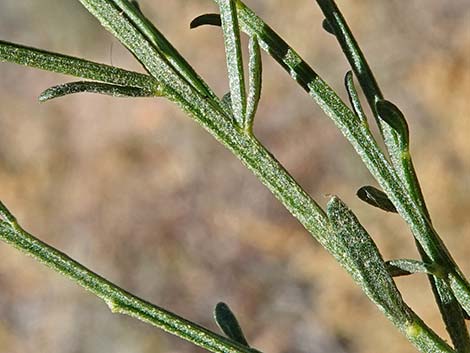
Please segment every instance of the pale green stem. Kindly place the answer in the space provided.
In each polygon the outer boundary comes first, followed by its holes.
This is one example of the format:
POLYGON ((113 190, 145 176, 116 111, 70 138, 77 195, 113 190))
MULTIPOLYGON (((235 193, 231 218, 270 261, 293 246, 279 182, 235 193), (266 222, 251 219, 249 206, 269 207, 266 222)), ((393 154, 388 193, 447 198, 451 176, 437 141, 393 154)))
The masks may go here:
POLYGON ((143 300, 129 293, 83 266, 66 255, 34 237, 21 228, 3 204, 0 203, 0 215, 5 219, 0 221, 0 239, 9 244, 70 279, 105 301, 112 312, 128 315, 169 332, 212 352, 223 353, 253 353, 253 350, 217 334, 161 308, 143 300))

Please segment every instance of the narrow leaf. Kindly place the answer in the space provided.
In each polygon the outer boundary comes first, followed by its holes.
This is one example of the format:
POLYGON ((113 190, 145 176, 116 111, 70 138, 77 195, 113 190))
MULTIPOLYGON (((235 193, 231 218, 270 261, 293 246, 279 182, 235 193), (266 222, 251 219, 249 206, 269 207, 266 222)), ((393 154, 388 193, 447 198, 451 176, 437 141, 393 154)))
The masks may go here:
POLYGON ((252 130, 254 118, 256 113, 261 94, 262 82, 262 70, 261 51, 257 37, 250 38, 249 45, 249 64, 248 68, 249 72, 249 84, 246 117, 244 122, 244 126, 245 130, 250 131, 252 130))
POLYGON ((118 85, 145 88, 150 90, 158 88, 159 84, 153 77, 139 73, 126 70, 107 65, 89 61, 83 59, 38 49, 4 41, 0 41, 0 62, 9 62, 54 72, 118 85))
POLYGON ((389 212, 398 213, 395 207, 386 194, 382 191, 372 186, 364 186, 359 189, 356 194, 363 201, 373 206, 381 209, 385 211, 389 212))
POLYGON ((215 96, 209 88, 199 76, 192 67, 179 53, 160 31, 155 27, 151 21, 147 19, 138 5, 136 6, 135 2, 130 3, 126 0, 112 0, 113 3, 120 8, 133 24, 145 37, 154 47, 159 53, 174 69, 180 75, 204 96, 214 98, 215 96))
POLYGON ((235 119, 239 126, 243 126, 243 122, 245 118, 246 106, 246 96, 244 78, 244 73, 240 40, 240 33, 236 8, 236 4, 234 0, 222 0, 219 5, 221 14, 221 20, 224 37, 229 83, 233 110, 235 119))
POLYGON ((197 17, 191 21, 190 26, 191 30, 201 26, 208 25, 217 26, 221 26, 221 18, 219 14, 211 13, 209 14, 204 14, 197 17))
POLYGON ((345 84, 348 94, 351 105, 355 113, 359 118, 364 125, 368 127, 367 117, 363 109, 356 89, 354 84, 354 80, 352 71, 348 71, 345 76, 345 84))
POLYGON ((214 316, 215 320, 222 331, 231 339, 245 346, 249 347, 248 343, 236 318, 234 314, 231 310, 228 305, 220 301, 216 306, 214 312, 214 316))
POLYGON ((404 276, 413 274, 418 273, 423 273, 440 277, 445 276, 444 271, 438 270, 437 266, 431 264, 425 263, 421 261, 408 259, 399 259, 397 260, 391 260, 386 262, 386 267, 389 272, 393 277, 404 276))
POLYGON ((388 127, 383 125, 383 123, 378 117, 375 108, 375 102, 379 99, 383 99, 383 96, 365 57, 357 42, 357 41, 334 0, 316 0, 325 17, 323 24, 323 28, 330 33, 334 35, 356 76, 379 127, 381 133, 385 140, 386 145, 389 152, 394 150, 394 141, 392 133, 388 127))
POLYGON ((389 125, 392 129, 396 131, 399 136, 400 140, 400 148, 403 150, 408 150, 409 140, 409 134, 408 125, 405 118, 403 114, 398 107, 389 101, 385 100, 378 100, 375 106, 379 117, 389 125))
POLYGON ((73 82, 55 86, 48 89, 41 93, 39 97, 39 101, 44 102, 56 98, 72 94, 85 92, 90 93, 95 93, 117 97, 150 97, 161 96, 163 92, 154 92, 144 89, 138 87, 122 86, 115 85, 97 82, 83 81, 73 82))
POLYGON ((334 250, 333 254, 341 264, 352 276, 365 292, 389 318, 394 318, 396 324, 404 325, 408 322, 410 313, 389 273, 386 268, 385 263, 376 245, 370 236, 360 223, 356 217, 338 197, 333 197, 329 202, 327 206, 327 214, 331 224, 333 232, 331 241, 331 245, 334 250))

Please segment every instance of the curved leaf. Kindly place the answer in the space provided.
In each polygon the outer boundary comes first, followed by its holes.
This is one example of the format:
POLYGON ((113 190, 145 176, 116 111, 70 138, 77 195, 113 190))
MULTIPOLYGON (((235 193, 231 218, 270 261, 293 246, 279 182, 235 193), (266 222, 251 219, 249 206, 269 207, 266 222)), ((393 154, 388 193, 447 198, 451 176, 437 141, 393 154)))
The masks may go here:
POLYGON ((382 191, 372 186, 363 186, 358 190, 356 194, 361 200, 373 206, 381 209, 385 211, 389 212, 398 213, 395 207, 386 194, 382 191))
POLYGON ((345 84, 348 94, 351 105, 353 109, 357 116, 365 126, 368 126, 367 117, 363 109, 356 89, 354 83, 353 75, 352 71, 348 71, 345 76, 345 84))
POLYGON ((156 92, 144 89, 138 87, 122 86, 115 85, 98 82, 82 81, 78 81, 55 86, 51 87, 40 94, 39 101, 43 102, 60 97, 72 94, 85 92, 90 93, 95 93, 117 97, 149 97, 162 96, 163 92, 156 92))
POLYGON ((249 43, 249 84, 246 117, 244 120, 244 126, 245 130, 251 131, 261 94, 262 82, 262 69, 261 52, 258 40, 256 36, 250 38, 249 43))
POLYGON ((221 27, 221 18, 219 14, 214 13, 210 13, 208 14, 204 14, 197 17, 192 20, 190 24, 190 29, 194 29, 201 26, 208 25, 217 26, 221 27))
POLYGON ((214 316, 215 320, 222 331, 231 339, 245 346, 249 347, 248 343, 237 320, 235 316, 227 304, 220 302, 216 305, 214 312, 214 316))

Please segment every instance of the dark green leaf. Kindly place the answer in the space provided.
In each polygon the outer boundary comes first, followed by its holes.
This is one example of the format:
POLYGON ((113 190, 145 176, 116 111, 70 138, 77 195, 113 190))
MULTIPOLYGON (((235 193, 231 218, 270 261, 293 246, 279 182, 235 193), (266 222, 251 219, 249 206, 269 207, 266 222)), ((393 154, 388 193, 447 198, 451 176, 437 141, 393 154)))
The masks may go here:
POLYGON ((51 87, 40 94, 39 101, 44 102, 56 98, 76 93, 81 93, 85 92, 90 93, 95 93, 117 97, 150 97, 161 96, 162 92, 154 92, 137 87, 121 86, 97 82, 83 81, 73 82, 51 87))
POLYGON ((222 331, 231 339, 245 346, 249 346, 245 337, 237 320, 235 316, 227 304, 221 302, 216 305, 214 312, 214 316, 215 320, 222 331))
POLYGON ((381 209, 388 212, 398 213, 395 207, 384 192, 372 186, 364 186, 359 189, 356 194, 363 201, 373 206, 381 209))
POLYGON ((199 16, 192 20, 190 24, 190 28, 193 29, 204 25, 221 26, 221 19, 219 14, 211 13, 209 14, 204 14, 199 16))

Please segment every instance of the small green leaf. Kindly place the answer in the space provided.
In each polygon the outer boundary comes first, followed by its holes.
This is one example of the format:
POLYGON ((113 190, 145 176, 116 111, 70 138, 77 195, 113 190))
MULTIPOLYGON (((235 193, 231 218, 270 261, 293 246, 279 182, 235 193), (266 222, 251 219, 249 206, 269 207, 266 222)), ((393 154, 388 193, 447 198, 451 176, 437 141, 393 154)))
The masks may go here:
POLYGON ((345 84, 348 94, 351 105, 354 111, 357 116, 365 126, 368 126, 367 117, 363 109, 356 89, 354 83, 353 75, 352 71, 348 71, 345 76, 345 84))
POLYGON ((418 273, 424 273, 429 275, 433 275, 440 278, 444 278, 446 274, 444 270, 439 268, 435 265, 416 260, 406 259, 399 259, 395 260, 391 260, 386 262, 386 267, 389 272, 393 277, 404 276, 413 274, 418 273))
POLYGON ((392 278, 386 268, 385 263, 377 247, 373 240, 350 209, 337 197, 333 197, 328 203, 327 208, 327 215, 330 221, 332 228, 332 232, 330 242, 330 247, 334 256, 340 263, 351 275, 364 291, 378 306, 386 315, 395 320, 402 325, 406 324, 409 320, 411 315, 398 290, 392 278))
POLYGON ((322 22, 322 28, 327 32, 332 35, 336 36, 336 34, 333 28, 330 24, 328 20, 325 17, 322 22))
POLYGON ((209 14, 204 14, 197 17, 191 21, 190 26, 191 30, 201 26, 208 25, 217 26, 221 27, 221 18, 219 14, 211 13, 209 14))
POLYGON ((261 51, 258 40, 256 36, 250 38, 249 45, 249 64, 248 68, 249 72, 249 85, 247 106, 246 117, 244 122, 244 126, 245 130, 250 131, 252 130, 254 118, 256 113, 261 94, 262 80, 262 70, 261 51))
POLYGON ((376 110, 379 117, 389 125, 392 129, 396 131, 399 136, 400 140, 400 147, 402 151, 407 151, 409 146, 409 132, 408 125, 405 118, 403 114, 398 107, 389 101, 385 100, 378 100, 376 103, 376 110))
POLYGON ((246 106, 246 97, 244 77, 244 72, 240 39, 240 32, 237 15, 236 4, 234 0, 224 0, 220 2, 221 20, 224 38, 227 65, 230 91, 231 93, 232 107, 236 123, 242 127, 245 118, 246 106))
POLYGON ((381 209, 388 212, 398 213, 395 207, 384 192, 372 186, 363 186, 357 191, 356 195, 363 201, 373 206, 381 209))
POLYGON ((227 304, 220 302, 216 305, 214 312, 214 316, 215 320, 222 331, 231 339, 245 346, 249 347, 248 343, 237 320, 235 316, 227 304))
POLYGON ((44 102, 56 98, 72 94, 85 92, 90 93, 95 93, 117 97, 149 97, 162 96, 162 92, 156 92, 136 87, 114 85, 105 83, 85 81, 78 81, 55 86, 48 89, 41 93, 39 97, 39 102, 44 102))

